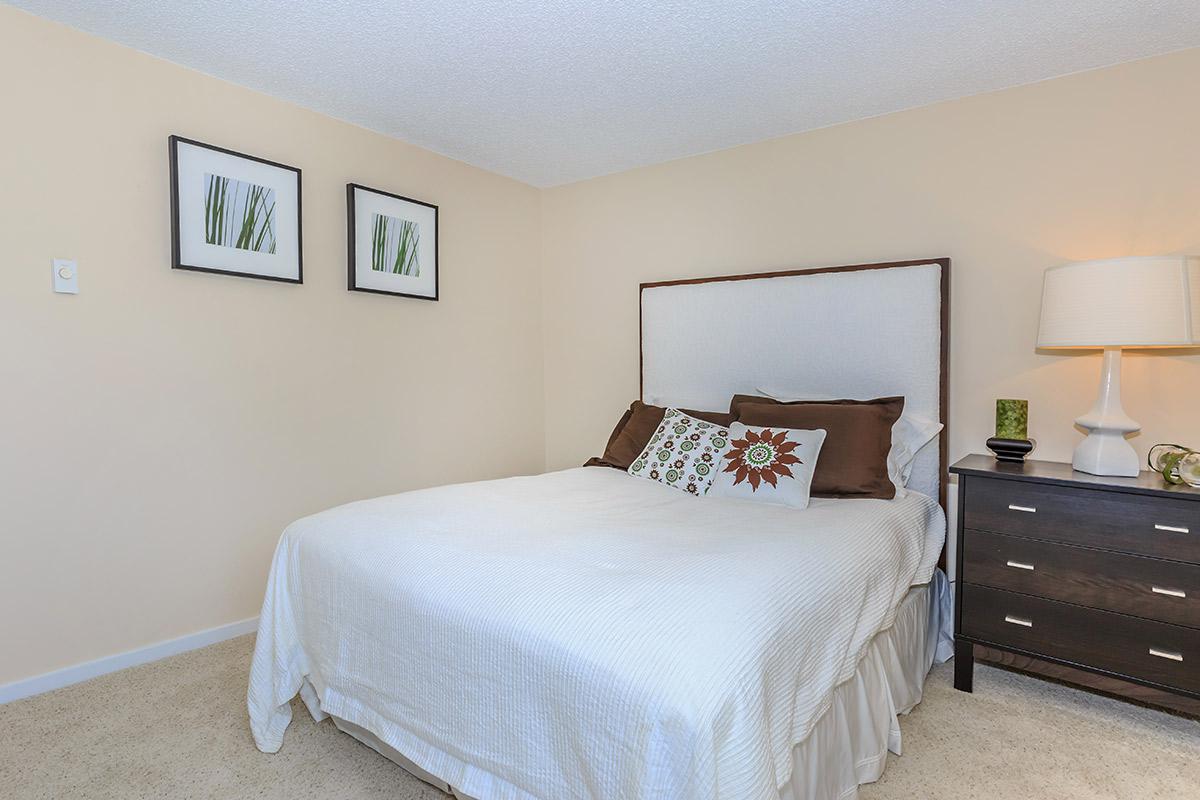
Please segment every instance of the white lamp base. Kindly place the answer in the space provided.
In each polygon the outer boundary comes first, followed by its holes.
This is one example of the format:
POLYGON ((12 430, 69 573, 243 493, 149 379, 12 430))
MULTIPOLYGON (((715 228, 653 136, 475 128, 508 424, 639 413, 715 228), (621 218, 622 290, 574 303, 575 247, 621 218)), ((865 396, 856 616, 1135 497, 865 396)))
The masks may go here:
POLYGON ((1095 475, 1133 477, 1139 474, 1140 462, 1135 450, 1125 437, 1140 430, 1140 425, 1125 413, 1121 404, 1120 389, 1121 349, 1105 347, 1099 394, 1095 404, 1089 412, 1076 420, 1076 424, 1088 430, 1088 437, 1074 450, 1073 469, 1095 475))
POLYGON ((1140 470, 1140 461, 1135 450, 1124 437, 1122 433, 1109 431, 1095 430, 1075 449, 1073 459, 1073 468, 1078 471, 1101 476, 1113 476, 1136 477, 1140 470))

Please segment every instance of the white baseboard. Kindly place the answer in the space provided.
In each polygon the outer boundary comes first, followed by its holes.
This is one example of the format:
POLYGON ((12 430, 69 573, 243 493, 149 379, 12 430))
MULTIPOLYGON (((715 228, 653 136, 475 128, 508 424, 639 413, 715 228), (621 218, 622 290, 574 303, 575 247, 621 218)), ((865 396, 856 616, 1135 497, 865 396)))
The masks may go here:
POLYGON ((253 617, 114 655, 87 662, 0 686, 0 704, 43 693, 124 669, 158 660, 256 631, 259 617, 253 617))

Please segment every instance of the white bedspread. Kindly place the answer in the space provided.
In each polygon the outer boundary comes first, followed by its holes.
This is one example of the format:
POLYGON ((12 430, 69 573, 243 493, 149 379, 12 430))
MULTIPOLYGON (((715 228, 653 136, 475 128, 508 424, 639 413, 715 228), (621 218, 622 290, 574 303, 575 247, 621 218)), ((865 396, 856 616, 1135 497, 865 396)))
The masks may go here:
POLYGON ((833 688, 849 678, 873 635, 891 625, 897 604, 909 587, 929 581, 945 536, 944 516, 933 500, 913 492, 894 500, 816 500, 804 511, 734 499, 698 498, 606 468, 580 468, 539 476, 435 488, 346 505, 294 522, 279 542, 263 606, 248 693, 252 732, 261 751, 277 752, 291 717, 289 701, 300 690, 315 717, 327 712, 366 728, 427 771, 477 799, 744 800, 775 798, 791 774, 792 752, 827 707, 833 688))

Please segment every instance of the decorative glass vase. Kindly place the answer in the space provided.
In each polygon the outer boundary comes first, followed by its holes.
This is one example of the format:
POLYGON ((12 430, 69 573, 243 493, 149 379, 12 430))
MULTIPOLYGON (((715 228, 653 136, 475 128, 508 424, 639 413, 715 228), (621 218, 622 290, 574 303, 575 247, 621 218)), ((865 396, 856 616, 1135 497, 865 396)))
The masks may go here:
POLYGON ((1168 483, 1175 484, 1185 483, 1190 486, 1200 488, 1200 453, 1181 444, 1158 444, 1151 448, 1147 461, 1152 470, 1161 474, 1168 483))

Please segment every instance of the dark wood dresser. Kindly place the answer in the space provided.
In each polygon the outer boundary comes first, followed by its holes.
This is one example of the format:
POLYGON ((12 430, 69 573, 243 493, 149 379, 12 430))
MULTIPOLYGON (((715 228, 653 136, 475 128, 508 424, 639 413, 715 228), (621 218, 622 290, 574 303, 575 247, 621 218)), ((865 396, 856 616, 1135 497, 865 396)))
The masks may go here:
POLYGON ((1145 472, 1135 478, 1099 477, 1073 471, 1069 464, 1033 460, 1020 464, 1000 463, 990 456, 970 455, 949 470, 959 476, 958 495, 955 687, 970 692, 975 658, 1066 681, 1189 714, 1200 715, 1200 490, 1171 486, 1155 473, 1145 472))

